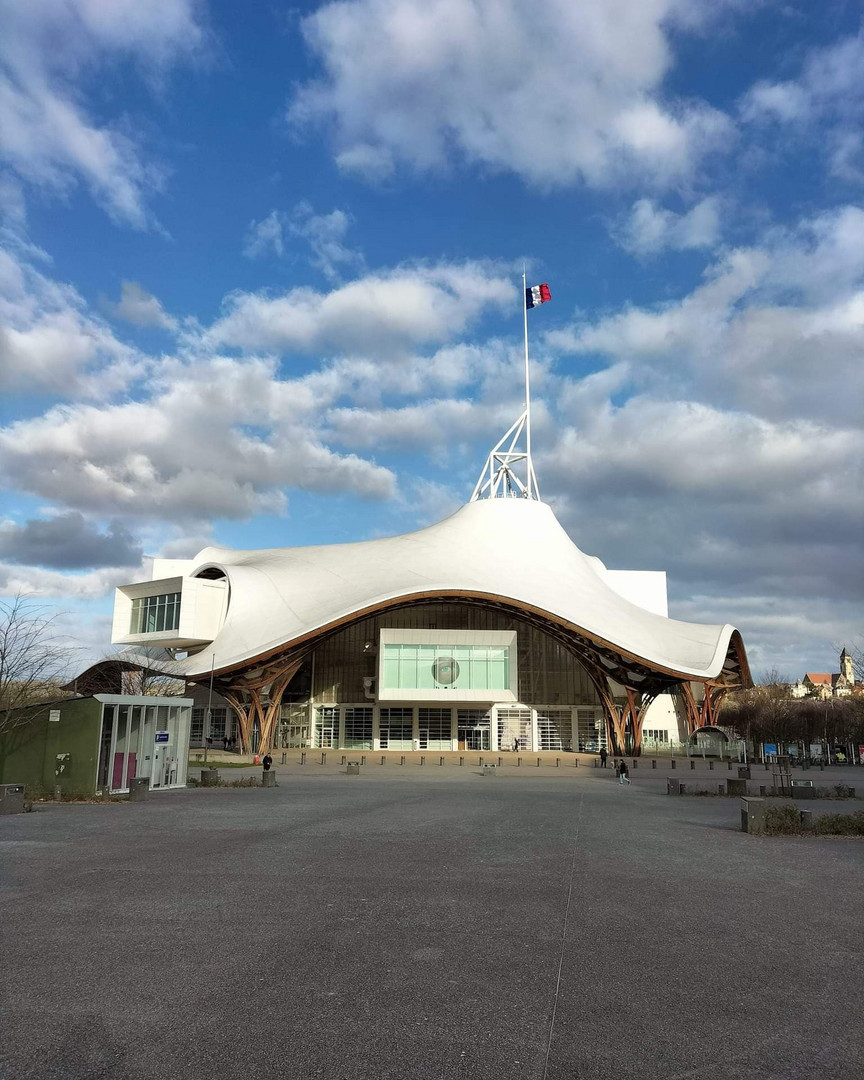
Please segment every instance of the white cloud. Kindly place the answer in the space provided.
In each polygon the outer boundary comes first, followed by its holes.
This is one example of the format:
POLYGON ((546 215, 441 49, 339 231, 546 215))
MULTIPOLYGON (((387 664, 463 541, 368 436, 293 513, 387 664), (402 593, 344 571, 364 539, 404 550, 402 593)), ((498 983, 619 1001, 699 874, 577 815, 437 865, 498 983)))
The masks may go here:
POLYGON ((177 320, 167 314, 157 298, 143 289, 141 285, 133 281, 123 281, 121 287, 121 299, 116 304, 105 300, 102 304, 111 315, 142 327, 156 327, 173 331, 177 326, 177 320))
POLYGON ((392 472, 351 454, 337 455, 318 439, 306 416, 298 416, 292 384, 278 379, 271 363, 219 358, 199 363, 167 365, 156 378, 152 398, 101 407, 77 405, 51 409, 43 417, 18 422, 0 431, 0 467, 16 490, 33 493, 57 504, 91 513, 199 521, 212 517, 243 518, 262 512, 279 513, 285 506, 284 488, 355 494, 367 498, 387 498, 396 491, 392 472))
POLYGON ((114 219, 143 229, 151 222, 145 198, 160 183, 159 171, 145 161, 134 141, 109 124, 99 123, 86 111, 86 83, 95 67, 118 60, 140 61, 142 74, 150 80, 176 57, 199 50, 204 36, 194 16, 193 0, 162 0, 148 5, 131 0, 50 2, 29 5, 3 0, 0 9, 3 33, 0 37, 0 158, 28 182, 59 192, 81 180, 114 219))
POLYGON ((714 247, 720 238, 720 205, 718 197, 706 197, 685 213, 678 214, 658 206, 653 200, 646 198, 635 201, 628 218, 616 227, 614 234, 619 243, 627 250, 639 255, 656 255, 668 249, 684 250, 714 247))
POLYGON ((251 259, 264 257, 272 254, 281 258, 284 254, 284 224, 285 216, 283 212, 275 209, 259 222, 252 221, 248 227, 242 250, 244 256, 251 259))
POLYGON ((250 350, 300 350, 316 353, 346 352, 356 355, 394 354, 419 346, 444 342, 461 332, 489 306, 501 308, 515 301, 516 293, 512 281, 487 263, 470 263, 409 266, 373 273, 323 293, 302 286, 277 297, 267 293, 235 293, 226 298, 225 315, 203 333, 199 342, 208 348, 235 347, 250 350))
POLYGON ((815 49, 807 56, 799 79, 775 82, 763 80, 755 84, 742 100, 741 111, 744 119, 755 122, 774 121, 784 123, 808 121, 827 114, 836 113, 854 116, 858 114, 864 95, 864 31, 828 46, 815 49))
POLYGON ((514 0, 354 0, 325 4, 303 21, 303 35, 324 69, 321 78, 300 88, 288 112, 292 123, 332 122, 338 163, 345 170, 385 179, 399 162, 421 169, 438 168, 455 159, 516 173, 531 182, 547 185, 583 181, 594 186, 633 181, 665 185, 691 175, 704 155, 728 144, 732 129, 727 117, 701 102, 666 101, 661 87, 673 64, 669 27, 692 28, 697 21, 687 9, 706 5, 683 5, 672 0, 625 0, 610 6, 587 0, 555 0, 532 8, 514 0))
POLYGON ((310 205, 304 202, 297 205, 289 227, 292 235, 304 239, 309 243, 312 253, 312 265, 321 270, 330 281, 338 281, 343 266, 346 270, 361 270, 363 266, 363 257, 358 251, 348 248, 343 242, 351 223, 351 218, 346 212, 337 208, 328 214, 316 215, 310 205))
POLYGON ((52 280, 9 252, 0 249, 0 388, 7 390, 47 390, 63 397, 77 396, 103 398, 124 389, 146 372, 150 365, 145 357, 116 338, 105 323, 87 311, 83 300, 72 287, 52 280))
POLYGON ((628 363, 634 381, 671 397, 692 396, 773 419, 809 417, 832 426, 858 422, 864 391, 864 211, 856 207, 843 207, 803 222, 794 228, 770 230, 759 247, 729 251, 710 269, 705 282, 681 300, 646 309, 632 307, 594 322, 546 335, 549 347, 584 353, 598 353, 617 362, 628 363))
POLYGON ((342 269, 360 271, 363 267, 363 257, 360 252, 347 247, 343 242, 352 223, 350 215, 338 208, 327 214, 316 214, 309 202, 301 201, 290 215, 276 209, 259 222, 251 221, 243 246, 243 255, 248 258, 258 258, 270 255, 281 257, 285 255, 288 238, 298 238, 307 242, 311 250, 311 265, 322 272, 331 281, 339 280, 342 269))

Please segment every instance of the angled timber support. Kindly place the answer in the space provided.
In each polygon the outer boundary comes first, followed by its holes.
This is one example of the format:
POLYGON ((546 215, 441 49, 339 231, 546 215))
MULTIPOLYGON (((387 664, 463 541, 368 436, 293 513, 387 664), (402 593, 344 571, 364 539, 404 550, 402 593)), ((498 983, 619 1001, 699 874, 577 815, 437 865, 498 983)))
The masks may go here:
POLYGON ((241 737, 242 751, 263 754, 272 749, 273 735, 280 712, 282 699, 289 684, 303 663, 304 657, 300 656, 258 672, 254 680, 249 679, 237 682, 220 691, 238 715, 241 737), (257 744, 254 737, 256 720, 258 729, 257 744))

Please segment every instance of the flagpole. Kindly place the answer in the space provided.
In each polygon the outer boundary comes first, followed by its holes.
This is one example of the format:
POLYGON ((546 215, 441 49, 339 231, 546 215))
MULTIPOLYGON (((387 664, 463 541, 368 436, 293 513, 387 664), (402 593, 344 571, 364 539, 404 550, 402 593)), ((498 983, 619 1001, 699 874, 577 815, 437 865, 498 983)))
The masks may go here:
POLYGON ((523 303, 524 343, 525 387, 526 433, 527 468, 527 481, 528 497, 533 498, 533 487, 531 447, 531 422, 530 399, 529 357, 528 336, 527 303, 527 285, 525 268, 523 263, 523 287, 522 291, 523 303))

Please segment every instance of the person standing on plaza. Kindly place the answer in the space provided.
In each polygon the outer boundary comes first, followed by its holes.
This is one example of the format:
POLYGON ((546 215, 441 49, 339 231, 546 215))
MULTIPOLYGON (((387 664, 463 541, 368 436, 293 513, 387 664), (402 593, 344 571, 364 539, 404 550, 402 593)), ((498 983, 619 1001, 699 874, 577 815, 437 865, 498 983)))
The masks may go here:
POLYGON ((262 763, 264 772, 269 772, 272 764, 272 757, 268 752, 263 758, 262 763))
POLYGON ((602 769, 607 767, 607 760, 608 756, 607 751, 605 747, 601 747, 600 752, 600 761, 602 769))
POLYGON ((618 770, 619 784, 631 783, 626 762, 622 759, 619 764, 618 770))

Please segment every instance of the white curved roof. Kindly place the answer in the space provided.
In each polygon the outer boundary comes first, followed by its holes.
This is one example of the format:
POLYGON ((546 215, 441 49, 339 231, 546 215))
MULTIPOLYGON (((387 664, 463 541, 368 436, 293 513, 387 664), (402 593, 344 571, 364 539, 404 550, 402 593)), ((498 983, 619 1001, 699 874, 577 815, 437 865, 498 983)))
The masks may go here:
POLYGON ((453 592, 494 596, 539 610, 652 665, 699 679, 716 677, 722 669, 734 627, 681 622, 652 613, 627 601, 605 582, 603 563, 582 553, 559 524, 549 506, 536 500, 515 499, 485 499, 467 504, 446 520, 415 532, 389 538, 335 545, 241 551, 208 546, 191 562, 191 575, 212 564, 224 569, 230 581, 230 602, 223 627, 211 646, 179 663, 177 668, 192 676, 230 667, 255 658, 369 607, 409 596, 453 592))

